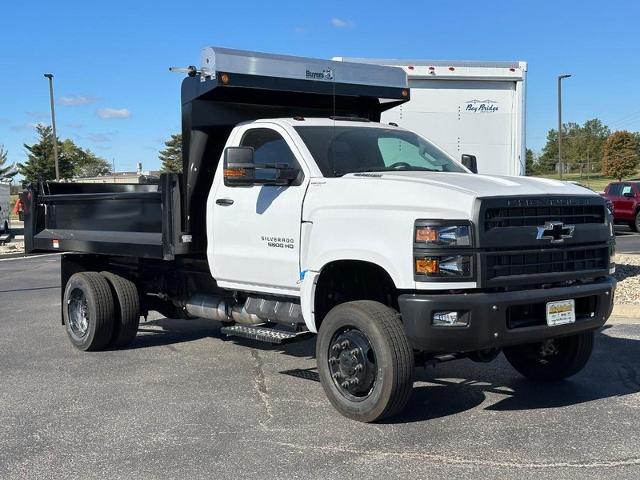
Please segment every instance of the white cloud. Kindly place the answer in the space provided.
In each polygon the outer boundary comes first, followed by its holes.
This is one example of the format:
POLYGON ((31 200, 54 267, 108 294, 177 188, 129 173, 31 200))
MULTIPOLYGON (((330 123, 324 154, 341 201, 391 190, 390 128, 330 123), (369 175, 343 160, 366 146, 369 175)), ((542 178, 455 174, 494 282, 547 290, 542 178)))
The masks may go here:
POLYGON ((93 96, 81 95, 73 95, 71 96, 61 96, 58 100, 61 105, 70 106, 78 106, 90 104, 97 102, 98 98, 93 96))
POLYGON ((300 26, 296 26, 295 28, 294 26, 294 32, 299 34, 303 34, 307 32, 307 29, 304 27, 300 26))
POLYGON ((111 140, 111 136, 103 133, 90 133, 86 136, 91 142, 98 143, 103 143, 110 142, 111 140))
POLYGON ((109 108, 101 108, 96 111, 99 118, 106 119, 125 119, 131 117, 131 112, 126 108, 119 109, 109 108))
POLYGON ((331 20, 331 25, 336 28, 348 28, 353 26, 353 24, 351 21, 342 19, 337 17, 333 17, 331 20))

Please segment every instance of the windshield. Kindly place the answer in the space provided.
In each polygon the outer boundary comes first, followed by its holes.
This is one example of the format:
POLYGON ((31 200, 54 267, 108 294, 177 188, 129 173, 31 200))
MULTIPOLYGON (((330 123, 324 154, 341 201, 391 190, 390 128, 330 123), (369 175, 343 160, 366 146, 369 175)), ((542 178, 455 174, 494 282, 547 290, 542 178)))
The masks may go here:
POLYGON ((354 172, 399 171, 467 172, 463 167, 454 162, 448 155, 413 132, 392 128, 336 126, 298 126, 294 128, 305 143, 325 177, 335 177, 354 172))

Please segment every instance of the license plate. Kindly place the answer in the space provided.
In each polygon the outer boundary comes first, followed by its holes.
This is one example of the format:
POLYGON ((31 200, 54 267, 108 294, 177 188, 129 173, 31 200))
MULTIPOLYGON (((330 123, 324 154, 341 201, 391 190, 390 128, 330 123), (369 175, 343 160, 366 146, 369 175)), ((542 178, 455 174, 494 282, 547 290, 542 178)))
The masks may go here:
POLYGON ((575 322, 575 301, 572 299, 568 300, 549 302, 546 305, 546 318, 548 326, 556 326, 575 322))

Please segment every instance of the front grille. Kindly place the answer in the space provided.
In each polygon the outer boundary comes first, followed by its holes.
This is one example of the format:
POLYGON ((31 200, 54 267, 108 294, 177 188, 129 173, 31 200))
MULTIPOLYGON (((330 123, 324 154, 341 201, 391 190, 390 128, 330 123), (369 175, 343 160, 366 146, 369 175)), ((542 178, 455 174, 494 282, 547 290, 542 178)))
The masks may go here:
POLYGON ((487 280, 520 275, 551 274, 558 273, 576 273, 595 270, 606 270, 609 266, 609 246, 590 246, 566 249, 551 249, 487 253, 486 258, 486 276, 487 280))
POLYGON ((547 221, 551 220, 573 225, 581 224, 604 223, 605 219, 605 210, 603 205, 544 205, 542 206, 528 206, 508 207, 510 206, 488 208, 485 210, 484 223, 484 230, 487 231, 497 228, 529 226, 537 226, 542 225, 547 221))

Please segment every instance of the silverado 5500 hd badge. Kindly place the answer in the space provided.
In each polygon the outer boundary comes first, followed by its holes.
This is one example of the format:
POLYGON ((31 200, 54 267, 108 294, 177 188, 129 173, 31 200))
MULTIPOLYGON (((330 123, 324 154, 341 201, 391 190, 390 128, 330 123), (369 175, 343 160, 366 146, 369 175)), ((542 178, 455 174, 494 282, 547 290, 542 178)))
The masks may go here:
POLYGON ((287 237, 265 236, 264 235, 260 237, 262 241, 265 242, 267 247, 276 248, 284 248, 293 249, 295 242, 293 238, 287 237))

